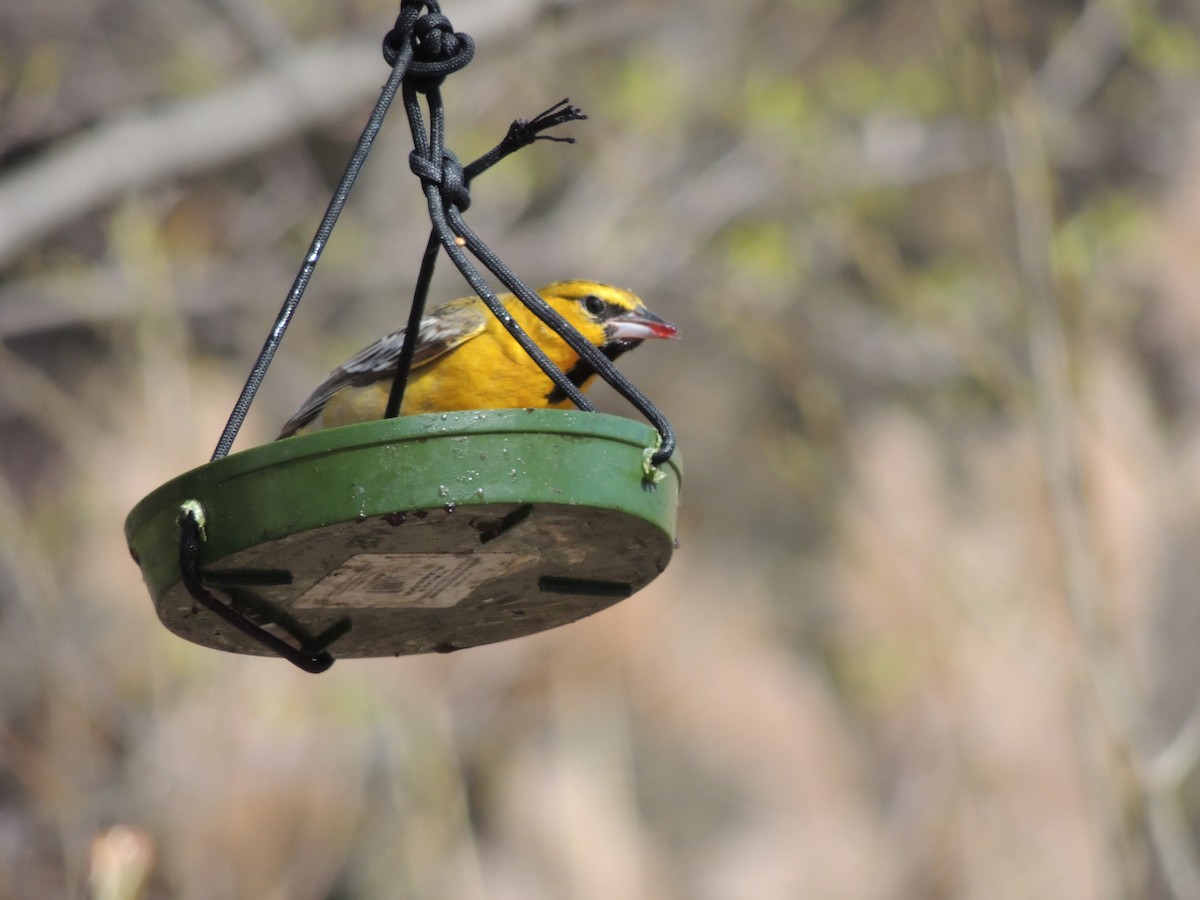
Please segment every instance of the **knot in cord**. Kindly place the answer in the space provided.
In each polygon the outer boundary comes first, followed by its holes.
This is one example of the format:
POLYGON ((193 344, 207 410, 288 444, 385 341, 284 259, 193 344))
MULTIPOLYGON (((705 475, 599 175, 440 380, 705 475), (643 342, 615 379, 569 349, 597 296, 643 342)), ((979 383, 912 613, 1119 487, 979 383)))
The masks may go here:
POLYGON ((414 55, 407 71, 412 85, 418 92, 426 93, 439 87, 445 76, 459 70, 470 62, 474 54, 474 41, 468 34, 455 32, 448 18, 441 14, 435 3, 421 4, 405 0, 394 27, 383 39, 383 56, 388 65, 394 66, 405 43, 411 42, 414 55), (422 5, 428 5, 431 11, 416 18, 415 11, 422 5))
POLYGON ((436 185, 445 203, 462 211, 468 209, 471 201, 468 181, 461 163, 453 152, 447 149, 443 153, 440 166, 432 160, 414 151, 410 152, 409 159, 410 168, 424 183, 436 185))

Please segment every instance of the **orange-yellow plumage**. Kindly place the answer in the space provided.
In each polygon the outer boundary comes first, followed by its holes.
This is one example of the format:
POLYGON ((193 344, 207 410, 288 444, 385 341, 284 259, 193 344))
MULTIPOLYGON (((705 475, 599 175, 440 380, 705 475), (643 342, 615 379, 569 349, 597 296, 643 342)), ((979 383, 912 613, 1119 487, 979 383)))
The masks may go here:
MULTIPOLYGON (((526 407, 569 407, 573 405, 476 296, 452 301, 424 317, 400 414, 404 415, 457 410, 526 407)), ((403 336, 402 330, 386 336, 336 369, 283 428, 280 437, 380 418, 384 416, 403 336)), ((594 282, 577 280, 551 283, 537 293, 611 360, 648 338, 674 338, 676 328, 648 311, 637 296, 626 290, 594 282)), ((507 311, 549 358, 584 390, 594 374, 564 340, 511 294, 499 295, 507 311)))

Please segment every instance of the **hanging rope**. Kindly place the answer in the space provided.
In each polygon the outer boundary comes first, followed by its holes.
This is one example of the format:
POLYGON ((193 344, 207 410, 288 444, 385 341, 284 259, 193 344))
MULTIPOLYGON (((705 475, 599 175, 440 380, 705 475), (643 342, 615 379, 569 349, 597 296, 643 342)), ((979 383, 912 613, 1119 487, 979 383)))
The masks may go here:
POLYGON ((292 286, 234 407, 211 458, 214 462, 228 454, 295 311, 301 300, 330 235, 343 209, 394 98, 408 70, 412 50, 410 46, 397 60, 322 219, 292 286))
MULTIPOLYGON (((229 625, 253 639, 267 649, 307 672, 314 674, 322 673, 332 666, 334 659, 325 648, 348 630, 348 622, 338 622, 324 634, 306 641, 301 633, 291 635, 303 644, 297 649, 251 620, 236 609, 220 601, 206 587, 198 565, 199 550, 204 531, 201 519, 203 512, 197 509, 198 504, 185 504, 178 519, 180 531, 180 563, 181 581, 193 599, 229 625)), ((287 624, 280 620, 274 624, 283 626, 287 624)))
MULTIPOLYGON (((675 447, 674 430, 662 412, 599 350, 528 286, 466 223, 461 214, 470 206, 469 181, 511 153, 539 139, 573 143, 573 138, 547 136, 541 132, 563 123, 587 117, 564 99, 530 121, 516 120, 500 144, 464 168, 453 152, 444 147, 444 109, 440 92, 442 76, 405 79, 403 97, 415 148, 410 157, 410 168, 421 179, 433 228, 418 279, 408 326, 386 415, 396 416, 401 405, 425 303, 425 294, 437 257, 432 248, 438 242, 479 297, 521 347, 576 407, 590 412, 596 408, 515 321, 467 256, 467 250, 603 379, 636 408, 659 430, 661 442, 650 458, 658 466, 671 457, 675 447), (430 124, 427 132, 417 94, 425 95, 430 124)), ((468 36, 454 33, 448 20, 437 12, 436 4, 405 1, 395 29, 384 39, 384 59, 400 59, 407 47, 415 59, 444 53, 451 62, 459 45, 470 40, 468 36), (414 30, 405 29, 407 7, 428 6, 431 13, 418 19, 414 30)))
POLYGON ((392 417, 399 413, 439 248, 444 250, 484 304, 562 393, 583 411, 596 408, 512 318, 468 256, 467 251, 558 335, 584 362, 646 417, 659 432, 660 442, 650 458, 654 465, 662 465, 675 451, 674 430, 664 415, 608 358, 530 288, 466 223, 461 215, 470 205, 470 181, 511 153, 541 139, 573 144, 574 138, 544 134, 553 127, 587 117, 564 100, 530 120, 515 120, 499 145, 465 167, 444 144, 445 119, 440 86, 445 77, 467 65, 474 55, 474 42, 468 34, 455 32, 435 0, 403 0, 395 25, 383 40, 383 55, 392 70, 349 163, 333 195, 290 290, 237 401, 212 456, 212 461, 227 456, 276 352, 397 92, 401 90, 414 144, 409 167, 422 182, 432 226, 415 285, 406 334, 385 416, 392 417), (430 121, 427 132, 418 94, 425 97, 430 121))
MULTIPOLYGON (((468 64, 475 53, 471 36, 455 31, 434 0, 404 0, 394 27, 383 40, 383 54, 392 70, 345 171, 333 195, 290 290, 233 409, 212 456, 213 461, 227 456, 285 333, 397 92, 401 92, 413 140, 410 168, 421 182, 432 226, 416 281, 407 330, 386 411, 388 418, 399 414, 429 288, 440 249, 444 250, 484 304, 562 393, 582 410, 595 410, 582 392, 513 319, 468 256, 468 252, 569 345, 586 364, 638 409, 659 431, 660 443, 647 452, 651 466, 660 466, 674 453, 675 439, 671 424, 643 393, 621 374, 607 357, 534 292, 469 228, 462 215, 470 205, 470 181, 510 154, 541 139, 573 144, 574 138, 545 134, 549 129, 587 117, 565 99, 532 119, 514 121, 501 143, 465 167, 445 145, 445 116, 439 87, 446 76, 468 64), (419 97, 424 96, 430 122, 427 131, 419 97)), ((179 519, 181 581, 193 599, 234 628, 308 672, 325 671, 334 661, 326 649, 350 624, 338 621, 319 636, 306 635, 279 616, 263 615, 300 645, 298 649, 249 618, 236 605, 223 604, 208 588, 199 561, 204 532, 203 521, 187 503, 179 519)), ((656 471, 646 470, 647 483, 653 484, 656 471)))

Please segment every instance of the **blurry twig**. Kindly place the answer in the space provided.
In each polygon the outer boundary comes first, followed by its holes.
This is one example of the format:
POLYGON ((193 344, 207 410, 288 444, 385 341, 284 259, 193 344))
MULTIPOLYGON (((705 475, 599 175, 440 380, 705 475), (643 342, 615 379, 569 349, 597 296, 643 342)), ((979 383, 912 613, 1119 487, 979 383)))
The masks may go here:
MULTIPOLYGON (((1139 734, 1141 728, 1129 673, 1119 673, 1095 656, 1100 648, 1094 632, 1090 640, 1085 630, 1084 638, 1089 656, 1108 675, 1107 694, 1114 699, 1119 693, 1123 709, 1115 712, 1130 741, 1131 762, 1140 789, 1153 845, 1158 853, 1169 889, 1177 899, 1200 897, 1200 856, 1180 793, 1186 779, 1200 761, 1200 703, 1167 746, 1152 754, 1139 734)), ((1029 86, 1046 115, 1067 116, 1075 113, 1087 100, 1125 53, 1132 35, 1130 17, 1134 11, 1128 0, 1091 0, 1066 34, 1057 44, 1029 86)), ((1087 625, 1091 601, 1080 595, 1072 604, 1079 624, 1087 625)), ((1030 327, 1042 332, 1054 321, 1034 315, 1030 327)), ((1141 15, 1156 7, 1156 0, 1144 0, 1136 6, 1141 15)), ((1110 646, 1103 655, 1113 662, 1117 656, 1110 646)), ((1058 382, 1065 384, 1065 369, 1060 366, 1058 382)), ((1099 565, 1093 557, 1088 565, 1095 570, 1099 565)), ((1059 408, 1059 417, 1069 414, 1067 409, 1059 408)), ((1035 347, 1047 341, 1034 339, 1035 347)), ((1039 354, 1034 350, 1035 368, 1039 354)))
POLYGON ((88 407, 71 396, 42 372, 10 350, 0 340, 0 371, 5 372, 0 382, 0 411, 5 408, 17 410, 55 439, 56 443, 84 469, 90 466, 97 441, 104 429, 88 407))
MULTIPOLYGON (((1112 765, 1111 784, 1129 786, 1099 799, 1122 866, 1121 883, 1125 894, 1141 894, 1136 882, 1136 850, 1131 849, 1137 819, 1128 815, 1131 808, 1144 812, 1150 841, 1157 852, 1171 895, 1182 900, 1200 896, 1200 860, 1181 803, 1178 778, 1194 764, 1200 740, 1200 723, 1185 728, 1168 750, 1154 760, 1150 753, 1137 690, 1106 608, 1106 583, 1085 490, 1071 372, 1071 353, 1049 252, 1054 237, 1052 173, 1043 141, 1048 110, 1036 80, 1026 79, 1012 92, 1008 112, 1002 119, 1015 222, 1018 262, 1028 306, 1028 332, 1037 429, 1054 527, 1059 543, 1068 608, 1082 644, 1086 676, 1100 710, 1112 765)), ((996 65, 1002 77, 1012 74, 997 53, 996 65)))
POLYGON ((146 108, 116 117, 52 149, 47 154, 11 172, 0 184, 0 265, 54 229, 128 191, 135 191, 168 179, 201 172, 300 131, 369 98, 376 91, 382 67, 374 42, 362 40, 325 43, 305 48, 232 85, 199 98, 160 108, 146 108))
POLYGON ((1167 880, 1177 898, 1200 897, 1200 856, 1195 847, 1195 840, 1181 795, 1187 778, 1200 760, 1200 705, 1196 705, 1184 726, 1167 745, 1145 763, 1143 780, 1149 797, 1148 818, 1155 844, 1159 851, 1167 880))
MULTIPOLYGON (((141 312, 142 306, 128 290, 128 272, 123 266, 109 262, 71 271, 60 271, 9 281, 0 288, 0 340, 76 326, 96 327, 133 318, 141 312)), ((228 260, 223 263, 218 278, 213 275, 213 265, 183 260, 174 264, 181 304, 190 315, 198 317, 222 315, 245 304, 248 298, 271 295, 289 276, 286 265, 257 258, 228 260)), ((383 283, 385 274, 374 275, 374 282, 383 283)))
MULTIPOLYGON (((1068 343, 1048 253, 1053 237, 1051 178, 1042 146, 1038 111, 1029 94, 1014 93, 1005 131, 1019 268, 1028 311, 1028 335, 1036 428, 1054 531, 1057 539, 1068 610, 1083 649, 1085 678, 1100 711, 1109 764, 1108 785, 1119 783, 1115 773, 1132 762, 1135 697, 1104 613, 1102 571, 1096 555, 1091 517, 1084 491, 1068 343)), ((1132 896, 1133 866, 1130 850, 1130 825, 1123 814, 1127 798, 1094 791, 1093 799, 1104 816, 1116 865, 1123 896, 1132 896)))
MULTIPOLYGON (((1072 116, 1104 80, 1126 51, 1131 34, 1129 19, 1131 13, 1129 0, 1091 0, 1055 46, 1034 77, 1033 86, 1047 108, 1059 116, 1072 116)), ((1143 13, 1153 9, 1158 0, 1137 0, 1137 5, 1143 13)))
POLYGON ((1116 677, 1121 666, 1112 635, 1097 603, 1104 593, 1099 561, 1095 558, 1075 425, 1076 415, 1069 346, 1048 253, 1053 240, 1052 177, 1041 145, 1038 113, 1030 96, 1014 96, 1005 131, 1014 213, 1018 263, 1028 306, 1028 337, 1041 453, 1057 531, 1061 542, 1067 594, 1073 616, 1085 643, 1089 671, 1110 723, 1126 734, 1136 703, 1127 678, 1116 677))
POLYGON ((255 0, 216 0, 217 4, 229 20, 234 23, 241 35, 255 48, 262 59, 281 59, 288 53, 295 49, 295 44, 277 16, 273 15, 266 5, 255 0))
MULTIPOLYGON (((170 179, 202 172, 291 136, 375 97, 387 74, 376 37, 315 44, 276 56, 263 69, 210 94, 164 106, 147 107, 115 116, 10 172, 0 184, 0 267, 24 248, 77 217, 122 195, 170 179)), ((491 12, 483 2, 466 11, 476 38, 488 39, 500 32, 523 29, 547 5, 547 0, 521 0, 491 12)))
POLYGON ((1173 896, 1179 900, 1189 900, 1200 897, 1200 860, 1195 847, 1195 840, 1178 785, 1171 786, 1168 790, 1159 790, 1153 785, 1149 785, 1146 810, 1151 836, 1161 862, 1165 879, 1173 896))
MULTIPOLYGON (((128 292, 128 270, 110 260, 96 265, 14 279, 0 285, 0 340, 64 328, 80 326, 94 327, 127 321, 141 313, 142 305, 128 292)), ((261 255, 223 258, 219 268, 208 262, 173 258, 172 271, 180 307, 191 317, 220 317, 245 306, 251 299, 272 296, 292 277, 291 261, 261 255)), ((351 272, 332 268, 323 273, 328 293, 387 293, 394 289, 396 274, 393 260, 371 257, 357 264, 351 272)))
POLYGON ((1200 705, 1197 705, 1184 725, 1175 736, 1152 760, 1148 770, 1153 784, 1160 790, 1177 790, 1200 760, 1200 705))

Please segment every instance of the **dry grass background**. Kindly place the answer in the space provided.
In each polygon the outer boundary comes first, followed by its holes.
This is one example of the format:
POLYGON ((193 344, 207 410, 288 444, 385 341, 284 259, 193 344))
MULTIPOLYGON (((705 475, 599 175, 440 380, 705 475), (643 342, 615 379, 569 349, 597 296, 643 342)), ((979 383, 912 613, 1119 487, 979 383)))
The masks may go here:
MULTIPOLYGON (((0 897, 197 898, 1055 898, 1200 897, 1197 543, 1200 538, 1200 116, 1194 88, 1200 64, 1195 4, 1125 0, 755 0, 746 4, 444 0, 444 12, 480 43, 476 61, 446 85, 451 145, 465 158, 495 142, 509 123, 568 95, 592 115, 573 149, 541 144, 478 181, 469 220, 533 283, 576 274, 631 285, 684 330, 683 343, 642 349, 624 365, 678 424, 686 473, 678 555, 662 579, 615 609, 553 633, 443 657, 341 662, 324 676, 187 646, 159 626, 120 533, 126 511, 156 484, 206 460, 385 73, 374 49, 396 10, 381 0, 326 4, 248 0, 14 0, 0 17, 0 897)), ((265 441, 331 364, 400 321, 426 230, 398 115, 388 124, 238 444, 265 441)), ((434 293, 457 297, 462 287, 444 265, 434 293)))

